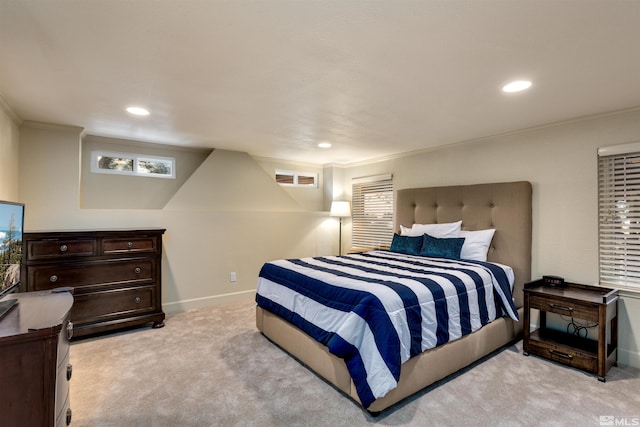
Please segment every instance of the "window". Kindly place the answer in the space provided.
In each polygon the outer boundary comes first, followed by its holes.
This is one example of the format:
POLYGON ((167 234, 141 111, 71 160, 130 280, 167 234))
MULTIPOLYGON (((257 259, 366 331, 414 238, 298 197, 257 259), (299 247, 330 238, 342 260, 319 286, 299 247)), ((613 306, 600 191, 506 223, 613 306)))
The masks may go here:
POLYGON ((276 182, 284 186, 306 187, 310 187, 317 188, 318 184, 318 174, 301 172, 290 171, 282 170, 276 170, 275 173, 276 182))
POLYGON ((167 157, 151 156, 123 153, 113 153, 93 151, 91 158, 91 171, 95 173, 104 173, 155 177, 164 178, 171 178, 175 179, 175 159, 167 157))
POLYGON ((599 148, 598 153, 599 242, 599 261, 600 283, 606 285, 627 286, 640 288, 640 143, 599 148))
POLYGON ((354 178, 352 182, 352 246, 361 248, 378 247, 389 247, 393 237, 393 222, 394 204, 393 183, 391 174, 382 175, 359 178, 354 178))

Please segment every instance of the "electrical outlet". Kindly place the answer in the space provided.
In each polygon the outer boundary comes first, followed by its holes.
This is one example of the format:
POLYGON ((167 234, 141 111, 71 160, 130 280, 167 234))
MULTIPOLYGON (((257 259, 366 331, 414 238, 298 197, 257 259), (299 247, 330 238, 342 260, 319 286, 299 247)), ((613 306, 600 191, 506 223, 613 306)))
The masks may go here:
POLYGON ((235 282, 237 279, 236 272, 231 272, 230 275, 230 280, 231 282, 235 282))

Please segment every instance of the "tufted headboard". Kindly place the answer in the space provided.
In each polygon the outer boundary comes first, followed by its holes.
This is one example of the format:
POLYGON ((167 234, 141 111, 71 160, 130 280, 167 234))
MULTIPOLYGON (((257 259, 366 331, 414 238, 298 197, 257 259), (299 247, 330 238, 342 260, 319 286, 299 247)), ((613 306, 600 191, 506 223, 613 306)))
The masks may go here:
POLYGON ((514 295, 517 307, 523 307, 523 285, 531 279, 532 208, 532 188, 530 182, 517 182, 419 188, 398 190, 396 200, 395 230, 399 230, 400 226, 411 227, 415 222, 420 224, 454 222, 462 219, 462 230, 476 230, 492 228, 496 229, 488 255, 488 260, 511 266, 515 274, 514 295))

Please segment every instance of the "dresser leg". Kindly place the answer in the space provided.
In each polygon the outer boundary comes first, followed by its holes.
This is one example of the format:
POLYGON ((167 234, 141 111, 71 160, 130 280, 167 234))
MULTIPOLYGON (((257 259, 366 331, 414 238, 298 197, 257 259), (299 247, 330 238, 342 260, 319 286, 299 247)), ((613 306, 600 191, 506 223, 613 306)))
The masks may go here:
POLYGON ((152 326, 152 328, 156 328, 155 329, 164 327, 164 321, 160 321, 158 322, 154 322, 152 326))

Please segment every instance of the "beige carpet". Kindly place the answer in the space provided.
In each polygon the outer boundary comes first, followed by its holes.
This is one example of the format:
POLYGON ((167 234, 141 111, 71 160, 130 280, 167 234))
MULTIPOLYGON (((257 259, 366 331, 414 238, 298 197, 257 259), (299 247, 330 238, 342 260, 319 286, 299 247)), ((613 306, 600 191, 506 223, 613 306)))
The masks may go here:
POLYGON ((624 422, 640 422, 640 370, 622 366, 612 368, 605 383, 599 382, 594 376, 532 356, 526 357, 521 354, 521 342, 500 351, 458 374, 393 407, 374 418, 268 341, 255 329, 254 303, 243 303, 186 312, 168 317, 163 329, 140 328, 131 331, 76 341, 71 348, 73 375, 71 387, 72 426, 363 426, 375 424, 393 426, 600 426, 602 416, 612 416, 624 422))

